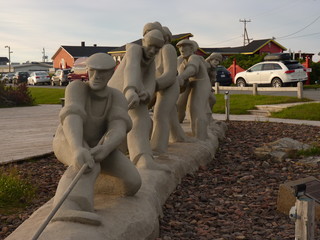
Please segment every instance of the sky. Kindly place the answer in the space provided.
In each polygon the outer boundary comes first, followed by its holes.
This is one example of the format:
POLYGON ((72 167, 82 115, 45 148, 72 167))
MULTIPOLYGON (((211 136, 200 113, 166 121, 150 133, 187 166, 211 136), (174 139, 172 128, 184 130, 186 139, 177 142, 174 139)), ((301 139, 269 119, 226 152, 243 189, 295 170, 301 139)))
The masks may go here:
POLYGON ((244 23, 239 21, 245 19, 251 22, 246 23, 248 36, 251 40, 268 39, 274 37, 277 42, 292 52, 300 52, 314 53, 313 61, 319 61, 320 43, 320 0, 192 0, 80 0, 14 0, 6 1, 2 0, 0 18, 0 57, 9 57, 9 49, 4 46, 10 46, 11 56, 11 62, 42 61, 43 54, 48 56, 49 62, 61 45, 79 46, 83 40, 88 47, 94 44, 101 46, 120 46, 138 39, 142 37, 142 30, 145 23, 157 21, 169 28, 173 34, 191 33, 195 36, 190 39, 197 41, 199 47, 232 47, 243 46, 244 23))

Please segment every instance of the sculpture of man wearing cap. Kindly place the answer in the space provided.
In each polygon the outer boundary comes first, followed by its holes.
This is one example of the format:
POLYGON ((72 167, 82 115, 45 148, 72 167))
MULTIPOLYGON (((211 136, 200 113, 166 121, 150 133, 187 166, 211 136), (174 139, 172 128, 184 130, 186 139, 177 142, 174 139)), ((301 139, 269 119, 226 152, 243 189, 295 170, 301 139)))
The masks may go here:
POLYGON ((125 96, 128 102, 129 111, 128 112, 132 120, 133 124, 132 130, 128 133, 127 138, 128 149, 131 161, 139 168, 160 169, 169 169, 165 166, 161 166, 154 161, 151 146, 149 141, 152 123, 149 114, 148 105, 155 92, 156 81, 155 80, 155 65, 154 58, 164 43, 163 35, 159 30, 155 29, 145 34, 144 38, 142 40, 142 46, 132 43, 126 45, 126 53, 125 55, 108 84, 110 86, 119 89, 125 96))
POLYGON ((207 113, 208 109, 208 102, 211 86, 206 64, 202 56, 194 54, 198 47, 198 44, 194 41, 185 38, 177 43, 181 55, 178 59, 178 80, 185 90, 180 95, 178 101, 179 120, 183 122, 186 100, 188 106, 193 136, 201 140, 207 139, 208 135, 207 131, 208 123, 207 113))
MULTIPOLYGON (((207 65, 209 78, 210 78, 211 86, 213 86, 215 85, 217 72, 216 71, 217 66, 222 62, 222 55, 219 53, 212 53, 210 56, 205 59, 207 65)), ((209 96, 209 102, 208 117, 210 122, 212 119, 212 111, 213 107, 216 102, 216 98, 214 94, 214 90, 212 89, 211 88, 211 93, 209 96)))
POLYGON ((161 31, 164 37, 165 43, 158 53, 155 58, 156 72, 156 84, 155 95, 148 107, 153 107, 153 129, 150 142, 153 152, 160 154, 166 152, 168 147, 169 137, 172 142, 185 141, 186 137, 184 132, 178 120, 176 104, 180 91, 179 83, 176 79, 177 71, 177 55, 176 50, 172 44, 171 45, 172 34, 168 27, 163 26, 158 22, 146 23, 143 30, 143 35, 152 30, 157 29, 161 31))
POLYGON ((55 196, 53 205, 55 206, 83 164, 89 164, 87 169, 59 210, 53 220, 56 221, 73 221, 96 225, 100 224, 99 218, 94 212, 93 203, 94 189, 94 185, 100 172, 121 179, 122 186, 124 195, 134 195, 139 189, 141 185, 141 181, 140 176, 137 170, 130 160, 122 153, 117 148, 125 138, 127 132, 131 129, 132 123, 130 118, 127 113, 128 109, 126 100, 121 92, 107 86, 107 82, 111 77, 114 71, 115 63, 110 55, 103 53, 95 53, 87 59, 87 65, 89 77, 89 82, 74 81, 67 86, 65 94, 65 105, 60 112, 60 124, 57 129, 53 142, 53 150, 58 160, 69 166, 60 181, 55 196))

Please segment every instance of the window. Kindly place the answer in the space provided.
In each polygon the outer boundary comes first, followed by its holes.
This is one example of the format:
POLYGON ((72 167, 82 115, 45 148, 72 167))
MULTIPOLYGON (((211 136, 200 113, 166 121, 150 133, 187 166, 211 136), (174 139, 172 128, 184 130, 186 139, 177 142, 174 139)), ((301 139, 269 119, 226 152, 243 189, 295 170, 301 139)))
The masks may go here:
POLYGON ((269 63, 265 64, 263 64, 262 70, 266 70, 264 71, 269 70, 273 70, 273 64, 269 63))
POLYGON ((252 71, 250 72, 261 71, 262 65, 263 64, 259 64, 257 65, 256 65, 252 67, 248 70, 252 71))

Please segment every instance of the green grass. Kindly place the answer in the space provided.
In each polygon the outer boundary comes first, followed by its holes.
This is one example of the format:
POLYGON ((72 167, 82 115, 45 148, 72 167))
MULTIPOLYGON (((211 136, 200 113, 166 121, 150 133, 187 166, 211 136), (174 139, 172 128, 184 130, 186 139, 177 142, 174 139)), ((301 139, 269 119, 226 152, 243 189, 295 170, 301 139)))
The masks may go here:
POLYGON ((29 88, 30 91, 33 97, 34 99, 35 97, 35 104, 59 104, 61 103, 60 98, 62 98, 64 97, 65 89, 63 88, 60 89, 56 88, 29 88))
POLYGON ((294 119, 307 120, 311 120, 320 121, 320 103, 308 103, 306 104, 300 105, 292 107, 285 109, 280 112, 273 113, 272 112, 271 117, 280 118, 294 119))
POLYGON ((314 84, 312 85, 304 85, 303 88, 306 89, 319 89, 320 88, 320 84, 314 84))
MULTIPOLYGON (((230 114, 248 114, 248 110, 250 110, 255 109, 255 105, 263 105, 272 104, 289 103, 307 101, 311 101, 308 99, 299 99, 295 97, 281 96, 279 96, 255 95, 257 96, 251 95, 234 94, 230 95, 230 114)), ((214 106, 213 111, 215 113, 225 113, 225 105, 224 94, 217 94, 216 97, 217 102, 214 106)))
POLYGON ((36 187, 32 185, 26 180, 21 179, 16 168, 12 167, 12 168, 6 170, 6 172, 0 170, 0 213, 7 213, 14 210, 18 208, 23 208, 34 199, 36 191, 36 187))

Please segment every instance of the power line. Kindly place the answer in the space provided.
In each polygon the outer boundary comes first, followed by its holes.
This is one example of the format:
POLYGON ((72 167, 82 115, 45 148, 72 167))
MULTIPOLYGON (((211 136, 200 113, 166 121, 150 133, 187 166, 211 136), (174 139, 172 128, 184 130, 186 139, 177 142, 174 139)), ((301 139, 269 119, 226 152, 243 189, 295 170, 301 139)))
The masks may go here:
POLYGON ((277 37, 276 39, 281 39, 286 38, 290 36, 295 35, 295 34, 300 32, 307 28, 314 23, 320 18, 320 14, 317 18, 307 25, 301 29, 295 32, 281 37, 277 37))

